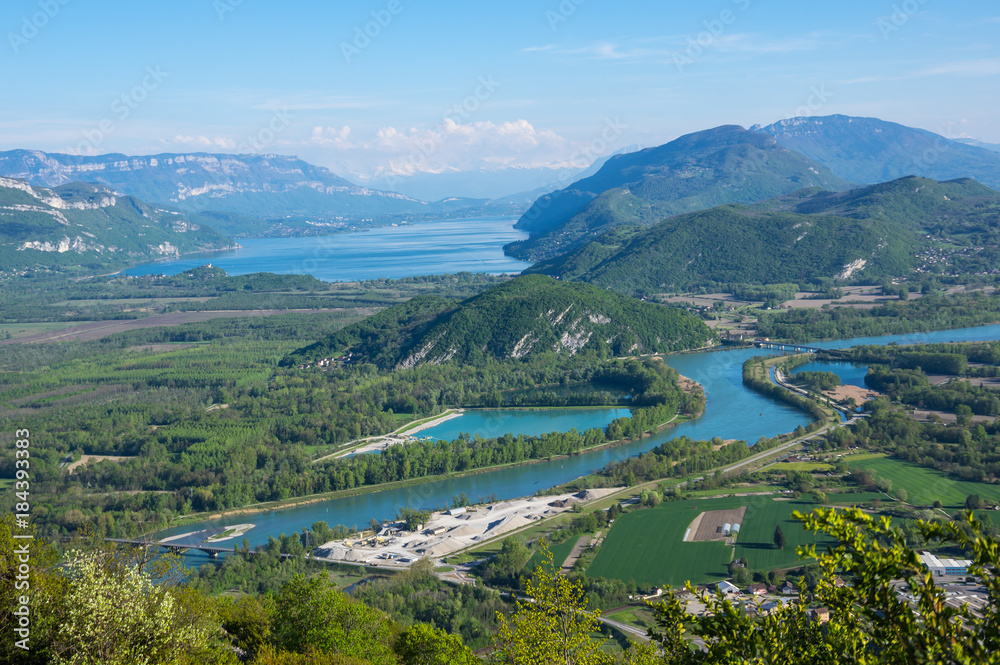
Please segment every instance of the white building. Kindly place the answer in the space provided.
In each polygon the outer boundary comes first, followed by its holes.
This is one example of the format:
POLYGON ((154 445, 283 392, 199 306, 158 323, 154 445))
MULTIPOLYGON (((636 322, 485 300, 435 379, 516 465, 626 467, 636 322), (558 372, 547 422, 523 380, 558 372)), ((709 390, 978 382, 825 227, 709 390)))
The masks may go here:
POLYGON ((718 591, 724 595, 734 595, 739 594, 739 588, 730 582, 728 581, 723 581, 718 583, 718 591))
POLYGON ((972 561, 963 559, 950 559, 952 558, 941 559, 930 553, 925 551, 920 554, 921 561, 929 568, 933 575, 938 576, 961 576, 966 574, 968 568, 972 563, 972 561))

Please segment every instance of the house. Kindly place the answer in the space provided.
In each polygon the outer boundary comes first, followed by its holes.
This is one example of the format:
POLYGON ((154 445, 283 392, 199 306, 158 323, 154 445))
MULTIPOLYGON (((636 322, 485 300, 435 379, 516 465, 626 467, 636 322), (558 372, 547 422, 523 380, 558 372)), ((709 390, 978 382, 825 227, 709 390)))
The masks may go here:
POLYGON ((781 603, 777 601, 770 601, 759 606, 758 611, 760 616, 768 616, 780 607, 781 603))
POLYGON ((790 581, 786 581, 784 585, 781 589, 781 593, 785 595, 793 595, 798 593, 798 588, 790 581))
POLYGON ((728 581, 723 581, 717 584, 718 591, 722 594, 727 596, 736 595, 740 594, 739 588, 735 585, 728 581))
POLYGON ((824 607, 820 607, 812 610, 811 613, 813 620, 819 623, 825 623, 829 621, 830 617, 830 612, 828 608, 824 607))
POLYGON ((767 585, 763 583, 751 583, 748 588, 748 593, 752 596, 760 596, 766 594, 768 589, 767 585))
POLYGON ((833 583, 836 588, 840 588, 846 586, 846 582, 839 576, 836 576, 833 581, 833 583))

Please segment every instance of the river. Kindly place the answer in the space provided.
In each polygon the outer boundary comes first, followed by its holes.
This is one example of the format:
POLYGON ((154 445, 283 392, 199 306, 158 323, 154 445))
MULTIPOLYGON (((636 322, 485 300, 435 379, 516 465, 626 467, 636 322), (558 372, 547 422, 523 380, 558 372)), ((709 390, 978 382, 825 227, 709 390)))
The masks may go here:
POLYGON ((210 263, 232 275, 266 272, 281 274, 309 274, 319 279, 332 282, 471 272, 476 273, 518 273, 532 265, 504 255, 502 248, 505 244, 526 238, 527 234, 513 228, 515 217, 484 217, 475 219, 444 220, 378 228, 369 231, 303 238, 267 238, 239 240, 240 249, 194 254, 175 260, 146 263, 123 272, 129 275, 165 274, 173 275, 210 263))
MULTIPOLYGON (((595 471, 610 463, 645 452, 665 441, 683 435, 695 439, 740 439, 750 442, 788 432, 809 422, 805 414, 783 403, 766 398, 742 387, 742 364, 750 357, 767 353, 757 349, 724 350, 668 357, 668 363, 682 374, 702 384, 707 392, 707 410, 703 417, 630 444, 562 459, 497 470, 450 480, 429 482, 401 489, 385 490, 360 496, 329 500, 295 508, 196 524, 164 531, 160 535, 165 536, 234 524, 251 522, 257 525, 246 536, 252 546, 265 543, 270 536, 297 532, 317 521, 363 527, 374 517, 381 520, 394 517, 401 506, 428 509, 448 506, 454 496, 464 492, 471 499, 495 496, 500 500, 526 496, 595 471)), ((999 325, 925 333, 844 340, 814 344, 824 348, 843 348, 860 344, 873 344, 1000 340, 999 325)), ((187 559, 190 566, 206 561, 204 555, 193 553, 187 559)))

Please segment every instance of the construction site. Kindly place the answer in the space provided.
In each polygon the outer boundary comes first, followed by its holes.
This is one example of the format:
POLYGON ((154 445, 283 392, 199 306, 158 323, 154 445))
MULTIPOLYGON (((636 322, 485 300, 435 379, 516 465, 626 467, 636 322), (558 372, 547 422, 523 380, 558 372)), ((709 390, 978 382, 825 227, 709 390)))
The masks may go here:
POLYGON ((576 505, 593 501, 621 489, 588 490, 576 493, 542 497, 534 497, 454 509, 433 514, 424 525, 413 531, 406 530, 404 522, 387 523, 376 533, 369 532, 363 537, 328 542, 317 548, 314 553, 317 558, 334 561, 377 565, 384 563, 405 566, 425 557, 435 559, 446 557, 470 547, 529 526, 538 521, 570 510, 576 505))

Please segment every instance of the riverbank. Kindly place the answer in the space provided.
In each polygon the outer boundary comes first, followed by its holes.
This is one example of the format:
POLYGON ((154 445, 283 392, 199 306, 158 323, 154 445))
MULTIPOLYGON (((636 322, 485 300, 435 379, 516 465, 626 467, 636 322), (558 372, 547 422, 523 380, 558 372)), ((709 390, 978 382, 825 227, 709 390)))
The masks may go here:
POLYGON ((623 439, 583 448, 568 455, 561 455, 486 467, 460 472, 415 478, 387 483, 357 487, 351 489, 248 505, 219 512, 190 514, 175 518, 167 528, 178 528, 191 523, 222 520, 227 518, 290 509, 331 500, 347 498, 421 485, 446 481, 483 474, 505 469, 528 466, 540 463, 554 461, 632 443, 669 428, 676 427, 699 416, 675 415, 671 419, 652 428, 636 439, 623 439))
POLYGON ((449 420, 460 417, 466 412, 462 409, 448 409, 441 415, 409 423, 388 434, 370 437, 354 442, 348 442, 346 449, 318 458, 312 462, 316 463, 327 459, 338 459, 352 455, 376 452, 386 450, 393 445, 404 445, 415 440, 414 434, 424 430, 432 428, 449 420), (362 444, 351 447, 351 443, 360 443, 362 444))

